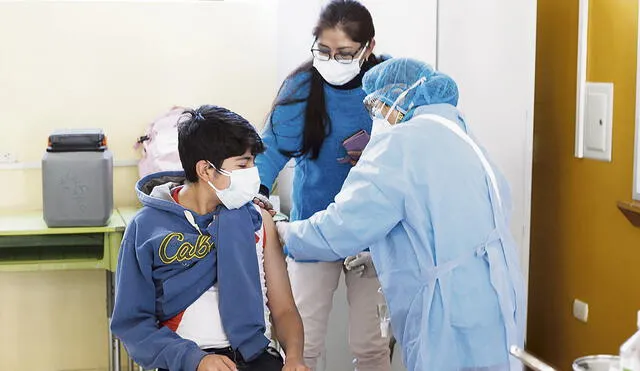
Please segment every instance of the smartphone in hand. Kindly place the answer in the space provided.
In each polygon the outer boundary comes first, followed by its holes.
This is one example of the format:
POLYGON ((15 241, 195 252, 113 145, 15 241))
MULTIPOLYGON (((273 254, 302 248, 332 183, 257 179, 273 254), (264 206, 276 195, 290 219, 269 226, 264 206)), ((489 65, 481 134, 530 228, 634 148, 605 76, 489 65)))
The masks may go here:
POLYGON ((361 130, 344 140, 343 143, 344 148, 348 151, 363 151, 370 139, 369 134, 365 130, 361 130))
MULTIPOLYGON (((360 130, 344 140, 342 143, 347 152, 352 151, 356 151, 360 152, 364 150, 370 139, 370 135, 364 130, 360 130)), ((337 160, 342 163, 347 163, 351 161, 351 157, 347 156, 337 160)))

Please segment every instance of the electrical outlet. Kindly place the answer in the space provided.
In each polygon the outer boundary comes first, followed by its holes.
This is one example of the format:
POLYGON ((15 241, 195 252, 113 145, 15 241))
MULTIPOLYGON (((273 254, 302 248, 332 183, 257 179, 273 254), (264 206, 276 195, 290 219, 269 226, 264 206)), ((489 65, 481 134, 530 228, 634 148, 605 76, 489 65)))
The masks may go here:
POLYGON ((582 302, 581 300, 575 299, 573 305, 573 314, 575 318, 582 322, 587 323, 588 319, 589 312, 589 308, 588 303, 582 302))
POLYGON ((17 162, 16 156, 12 153, 8 152, 0 152, 0 163, 8 164, 17 162))

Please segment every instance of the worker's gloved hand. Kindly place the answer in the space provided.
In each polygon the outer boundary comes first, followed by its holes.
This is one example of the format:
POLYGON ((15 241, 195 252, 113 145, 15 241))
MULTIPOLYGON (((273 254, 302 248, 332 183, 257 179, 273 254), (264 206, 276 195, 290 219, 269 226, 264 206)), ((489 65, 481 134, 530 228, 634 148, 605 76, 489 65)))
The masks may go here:
POLYGON ((288 216, 280 212, 276 212, 273 216, 272 214, 272 218, 275 223, 284 222, 288 222, 289 220, 288 216))
POLYGON ((344 265, 347 270, 352 271, 356 273, 360 276, 366 278, 373 278, 377 277, 377 273, 373 264, 370 252, 362 252, 354 256, 352 256, 345 259, 344 265))
POLYGON ((283 246, 285 245, 288 238, 289 230, 289 222, 285 221, 278 221, 280 222, 276 222, 276 226, 278 233, 281 245, 283 246))

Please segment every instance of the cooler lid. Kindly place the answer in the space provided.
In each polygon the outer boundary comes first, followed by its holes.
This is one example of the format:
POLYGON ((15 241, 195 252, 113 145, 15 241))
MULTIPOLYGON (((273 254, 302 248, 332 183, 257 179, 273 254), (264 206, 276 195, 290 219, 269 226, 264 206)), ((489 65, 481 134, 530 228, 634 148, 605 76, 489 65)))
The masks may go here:
POLYGON ((102 152, 107 149, 106 137, 102 129, 67 129, 63 130, 55 130, 49 137, 47 152, 87 152, 91 151, 102 152))

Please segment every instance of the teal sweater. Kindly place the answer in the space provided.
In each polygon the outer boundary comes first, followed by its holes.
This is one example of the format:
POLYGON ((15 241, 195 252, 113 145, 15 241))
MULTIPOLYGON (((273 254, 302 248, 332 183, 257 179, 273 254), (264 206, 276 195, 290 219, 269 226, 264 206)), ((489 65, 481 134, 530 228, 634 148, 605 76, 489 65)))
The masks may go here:
MULTIPOLYGON (((317 158, 312 160, 308 156, 296 157, 292 193, 292 208, 290 217, 292 221, 306 219, 318 211, 326 209, 340 190, 352 166, 348 163, 342 164, 337 160, 348 155, 342 144, 343 140, 362 129, 371 134, 372 121, 363 104, 365 94, 361 87, 363 71, 360 75, 343 87, 334 87, 325 82, 324 87, 326 109, 331 125, 331 130, 324 140, 317 158)), ((257 156, 256 161, 259 171, 262 185, 270 191, 276 178, 290 158, 281 151, 294 152, 301 149, 304 130, 306 101, 293 104, 276 106, 261 136, 267 148, 265 152, 257 156)), ((309 93, 311 72, 303 72, 289 78, 284 83, 277 100, 286 99, 305 99, 309 93)))

